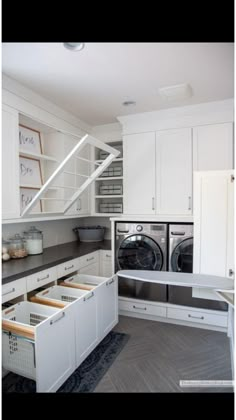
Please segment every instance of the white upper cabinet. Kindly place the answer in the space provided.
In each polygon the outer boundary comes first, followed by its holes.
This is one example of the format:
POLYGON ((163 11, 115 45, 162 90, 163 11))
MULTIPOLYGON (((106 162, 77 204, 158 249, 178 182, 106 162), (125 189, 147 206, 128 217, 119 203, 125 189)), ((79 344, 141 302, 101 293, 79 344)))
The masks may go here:
POLYGON ((212 275, 223 276, 232 278, 234 274, 234 259, 233 226, 234 222, 233 217, 233 204, 234 182, 233 170, 229 171, 195 172, 194 177, 194 252, 193 269, 194 273, 208 274, 212 275))
POLYGON ((220 123, 222 124, 206 125, 193 128, 193 171, 220 170, 233 169, 233 123, 220 123))
POLYGON ((2 110, 2 219, 9 219, 18 218, 20 215, 20 205, 19 182, 19 161, 18 152, 19 148, 18 121, 18 114, 15 110, 3 105, 2 110))
POLYGON ((187 215, 192 213, 192 143, 191 128, 186 128, 182 129, 161 131, 156 133, 156 195, 157 213, 162 214, 176 214, 187 215))
POLYGON ((124 213, 129 214, 155 214, 155 132, 148 132, 150 133, 135 134, 124 136, 123 140, 124 158, 124 213))

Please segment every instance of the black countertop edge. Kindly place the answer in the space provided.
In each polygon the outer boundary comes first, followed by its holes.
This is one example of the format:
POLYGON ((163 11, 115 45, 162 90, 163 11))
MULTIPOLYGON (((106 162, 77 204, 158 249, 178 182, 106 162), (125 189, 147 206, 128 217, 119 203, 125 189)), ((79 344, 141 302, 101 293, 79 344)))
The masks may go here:
POLYGON ((100 242, 82 242, 76 241, 50 247, 44 249, 43 253, 39 255, 29 256, 25 258, 12 260, 2 263, 2 284, 5 284, 15 280, 19 279, 55 266, 67 261, 77 258, 98 250, 111 250, 111 240, 105 240, 100 242))

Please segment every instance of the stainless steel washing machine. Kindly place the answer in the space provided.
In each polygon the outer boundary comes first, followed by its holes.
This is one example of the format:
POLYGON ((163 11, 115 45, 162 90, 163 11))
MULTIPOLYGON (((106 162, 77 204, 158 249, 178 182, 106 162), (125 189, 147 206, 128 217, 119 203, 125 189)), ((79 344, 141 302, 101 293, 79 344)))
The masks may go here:
MULTIPOLYGON (((115 226, 115 263, 116 271, 121 270, 148 270, 165 271, 167 266, 167 225, 159 223, 133 223, 117 222, 115 226)), ((131 298, 167 302, 167 286, 153 283, 143 282, 136 280, 119 278, 119 295, 131 298)))
MULTIPOLYGON (((176 272, 190 273, 193 272, 193 224, 169 224, 169 271, 176 272)), ((176 286, 168 286, 168 302, 178 305, 182 305, 209 309, 222 310, 226 311, 228 307, 225 302, 192 297, 192 288, 176 286)))

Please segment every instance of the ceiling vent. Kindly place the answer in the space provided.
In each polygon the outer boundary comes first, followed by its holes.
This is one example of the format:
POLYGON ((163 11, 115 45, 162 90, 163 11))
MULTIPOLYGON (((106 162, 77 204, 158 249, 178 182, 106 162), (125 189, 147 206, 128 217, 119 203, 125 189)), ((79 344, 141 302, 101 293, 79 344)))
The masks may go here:
POLYGON ((192 90, 190 85, 186 83, 182 84, 174 85, 171 86, 165 87, 159 89, 159 93, 163 99, 170 101, 185 99, 190 98, 192 95, 192 90))

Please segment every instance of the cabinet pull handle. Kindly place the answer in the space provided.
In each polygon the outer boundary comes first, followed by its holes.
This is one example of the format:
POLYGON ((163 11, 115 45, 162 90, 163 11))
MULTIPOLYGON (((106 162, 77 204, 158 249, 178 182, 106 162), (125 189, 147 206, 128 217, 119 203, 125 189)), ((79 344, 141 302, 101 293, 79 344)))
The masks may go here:
POLYGON ((204 317, 204 316, 199 317, 197 316, 193 316, 190 314, 188 314, 188 315, 189 318, 202 319, 203 321, 204 317))
POLYGON ((155 210, 155 206, 154 199, 156 198, 152 197, 152 210, 155 210))
POLYGON ((106 284, 107 286, 113 283, 114 283, 115 280, 112 278, 112 279, 106 282, 106 284))
POLYGON ((93 257, 89 258, 86 259, 87 262, 93 260, 95 258, 93 257))
POLYGON ((74 268, 74 265, 72 265, 68 267, 63 268, 66 270, 73 268, 74 268))
POLYGON ((106 257, 111 258, 111 255, 107 254, 106 253, 106 257))
POLYGON ((144 307, 145 308, 135 306, 134 304, 133 307, 133 308, 142 310, 146 310, 148 308, 144 307))
POLYGON ((79 210, 81 210, 81 199, 79 197, 79 210))
POLYGON ((231 269, 229 269, 229 276, 233 276, 234 275, 234 271, 231 269))
POLYGON ((11 293, 15 291, 15 288, 10 289, 12 290, 6 292, 1 295, 4 296, 11 293))
POLYGON ((37 278, 37 282, 44 280, 48 278, 49 278, 49 273, 48 275, 42 278, 37 278))
POLYGON ((63 318, 65 317, 65 312, 63 312, 61 316, 55 320, 51 320, 50 323, 50 325, 54 324, 59 321, 63 318))
POLYGON ((191 196, 189 196, 188 199, 188 210, 191 210, 191 196))
POLYGON ((93 297, 94 296, 94 292, 93 292, 88 296, 83 298, 85 299, 82 300, 86 301, 93 297))

